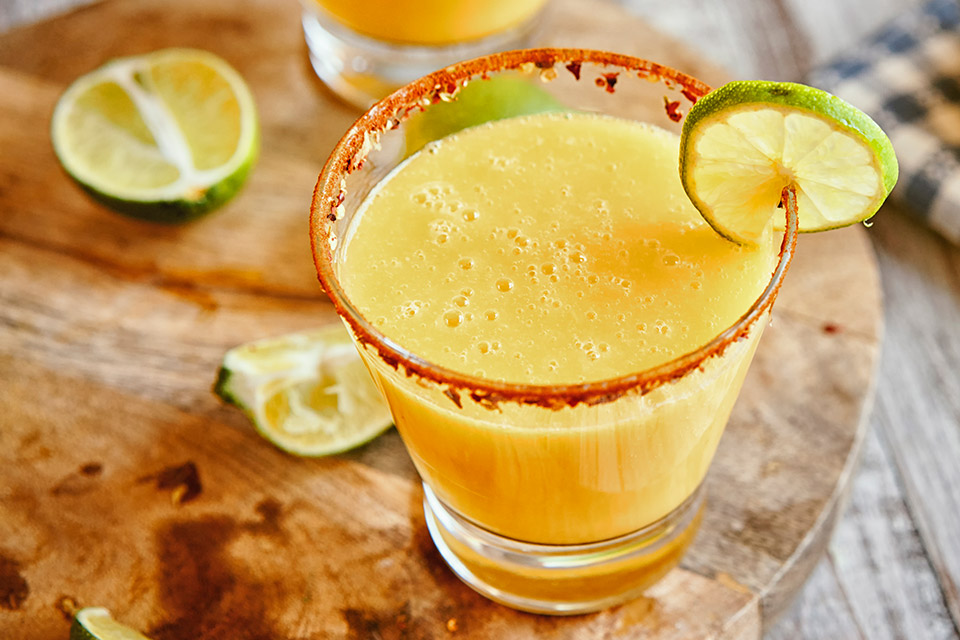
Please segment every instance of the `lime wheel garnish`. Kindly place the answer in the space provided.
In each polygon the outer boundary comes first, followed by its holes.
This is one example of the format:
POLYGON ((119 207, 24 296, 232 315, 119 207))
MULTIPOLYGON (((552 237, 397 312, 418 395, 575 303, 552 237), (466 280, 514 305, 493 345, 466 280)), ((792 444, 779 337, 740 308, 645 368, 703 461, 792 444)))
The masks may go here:
POLYGON ((742 244, 755 244, 768 224, 783 225, 783 217, 774 215, 781 203, 783 190, 788 187, 796 193, 800 232, 814 232, 846 226, 872 218, 894 186, 898 176, 898 165, 892 144, 880 127, 866 114, 837 97, 813 87, 786 82, 738 81, 719 87, 696 102, 687 115, 682 130, 679 162, 681 181, 688 196, 704 218, 722 236, 742 244))

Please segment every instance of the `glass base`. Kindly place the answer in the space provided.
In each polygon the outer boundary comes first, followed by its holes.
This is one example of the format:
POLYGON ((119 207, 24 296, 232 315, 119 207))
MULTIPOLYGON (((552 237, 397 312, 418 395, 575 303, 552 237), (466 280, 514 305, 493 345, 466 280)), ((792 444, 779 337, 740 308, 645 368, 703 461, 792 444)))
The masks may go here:
POLYGON ((509 607, 534 613, 558 615, 582 614, 603 609, 636 597, 676 566, 691 543, 702 519, 704 492, 702 485, 674 511, 643 529, 617 538, 594 543, 570 545, 547 545, 527 543, 499 536, 477 526, 445 506, 424 483, 424 509, 427 527, 438 550, 448 565, 461 580, 480 594, 509 607))
POLYGON ((336 22, 317 7, 312 0, 303 2, 302 23, 311 63, 318 77, 341 98, 358 107, 366 109, 396 89, 436 70, 457 62, 499 51, 526 47, 530 45, 539 23, 539 15, 517 26, 480 39, 450 45, 424 46, 384 42, 357 33, 336 22))

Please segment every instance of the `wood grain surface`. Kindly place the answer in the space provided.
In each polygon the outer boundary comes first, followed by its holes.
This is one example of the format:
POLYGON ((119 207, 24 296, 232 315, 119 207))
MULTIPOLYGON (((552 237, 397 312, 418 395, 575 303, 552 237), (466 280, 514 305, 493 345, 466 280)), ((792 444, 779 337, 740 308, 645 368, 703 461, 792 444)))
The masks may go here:
MULTIPOLYGON (((849 487, 864 427, 879 334, 879 289, 873 256, 862 228, 805 238, 711 474, 711 500, 703 531, 682 568, 631 605, 564 621, 516 613, 475 596, 446 570, 425 534, 416 477, 395 433, 345 457, 302 461, 278 453, 258 439, 240 415, 217 404, 208 390, 222 351, 238 342, 333 320, 315 282, 306 243, 306 204, 322 159, 356 113, 336 102, 314 79, 305 58, 294 7, 263 2, 165 2, 147 0, 103 3, 53 21, 0 35, 0 266, 0 422, 0 627, 20 639, 62 636, 66 603, 107 605, 126 621, 163 638, 406 637, 549 637, 754 638, 788 603, 821 554, 849 487), (264 127, 263 157, 247 188, 231 206, 197 223, 171 230, 120 218, 91 204, 57 171, 46 133, 53 102, 66 83, 107 58, 175 44, 202 46, 225 56, 248 78, 259 103, 264 127)), ((569 45, 598 46, 655 58, 716 83, 725 76, 718 68, 608 5, 568 1, 559 3, 546 38, 569 45)))

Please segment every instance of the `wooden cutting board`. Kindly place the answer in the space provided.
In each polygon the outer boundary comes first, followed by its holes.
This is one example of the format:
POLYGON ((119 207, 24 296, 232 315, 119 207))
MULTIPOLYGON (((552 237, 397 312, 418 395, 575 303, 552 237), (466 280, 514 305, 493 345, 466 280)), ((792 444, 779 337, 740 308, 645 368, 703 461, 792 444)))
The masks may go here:
MULTIPOLYGON (((266 0, 112 0, 0 37, 0 638, 34 640, 66 637, 71 606, 106 606, 120 619, 159 640, 375 638, 568 639, 621 638, 756 638, 798 590, 826 544, 850 484, 869 409, 882 323, 878 271, 861 227, 804 238, 710 474, 709 503, 702 531, 681 567, 635 602, 596 614, 560 619, 519 613, 489 602, 458 582, 433 549, 422 518, 420 483, 395 432, 351 454, 314 461, 289 457, 262 441, 238 412, 220 404, 209 390, 224 350, 244 341, 335 321, 315 279, 308 246, 307 211, 317 174, 335 141, 358 114, 332 97, 312 74, 301 37, 297 3, 266 0), (172 228, 131 221, 92 204, 60 173, 47 131, 55 99, 72 79, 113 57, 177 45, 208 48, 231 61, 251 83, 262 116, 263 148, 259 164, 242 194, 227 207, 193 224, 172 228)), ((700 58, 606 3, 568 0, 557 4, 544 35, 545 43, 613 49, 661 61, 716 84, 725 76, 700 58)))

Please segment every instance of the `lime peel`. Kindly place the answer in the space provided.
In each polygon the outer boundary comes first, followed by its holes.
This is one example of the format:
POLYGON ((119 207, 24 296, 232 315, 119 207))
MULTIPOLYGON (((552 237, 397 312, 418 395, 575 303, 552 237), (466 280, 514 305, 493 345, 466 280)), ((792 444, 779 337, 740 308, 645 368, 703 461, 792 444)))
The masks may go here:
MULTIPOLYGON (((781 202, 781 190, 790 184, 797 188, 800 232, 822 231, 869 219, 876 212, 897 181, 898 167, 892 144, 879 126, 867 115, 841 99, 813 87, 787 82, 740 81, 730 83, 702 97, 691 109, 682 128, 680 154, 680 172, 684 189, 705 220, 721 235, 741 244, 754 244, 781 202)), ((782 222, 775 218, 775 224, 782 229, 782 222)))
POLYGON ((78 610, 74 618, 70 632, 70 640, 150 640, 137 631, 115 621, 107 609, 100 607, 89 607, 78 610))

